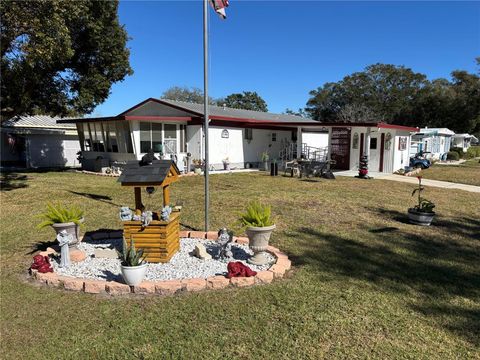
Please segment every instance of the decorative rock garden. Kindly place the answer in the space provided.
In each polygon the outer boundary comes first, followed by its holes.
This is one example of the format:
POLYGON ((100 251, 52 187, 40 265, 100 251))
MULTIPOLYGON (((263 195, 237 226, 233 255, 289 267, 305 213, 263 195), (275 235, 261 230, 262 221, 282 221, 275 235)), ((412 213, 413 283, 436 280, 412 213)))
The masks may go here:
POLYGON ((113 234, 118 237, 114 238, 107 233, 95 233, 95 240, 91 238, 85 238, 77 247, 86 254, 86 258, 78 262, 73 262, 66 268, 60 268, 60 258, 53 249, 39 253, 43 256, 49 256, 53 272, 42 273, 32 269, 31 274, 36 281, 46 285, 63 288, 67 290, 83 291, 89 293, 107 293, 113 295, 134 293, 139 294, 148 294, 171 295, 179 292, 190 291, 198 291, 208 289, 221 289, 229 286, 242 287, 269 283, 276 279, 282 278, 291 267, 291 263, 287 256, 275 247, 268 246, 266 253, 269 264, 259 266, 248 264, 246 260, 251 257, 252 253, 248 246, 248 238, 235 236, 231 247, 234 261, 240 261, 256 273, 253 277, 227 277, 227 262, 217 259, 213 256, 207 260, 201 260, 193 255, 195 245, 203 243, 209 255, 215 255, 218 250, 218 232, 181 231, 180 249, 168 263, 161 263, 149 264, 145 279, 140 285, 130 287, 123 282, 120 270, 120 261, 113 253, 108 252, 121 248, 122 240, 119 236, 119 231, 113 234))
POLYGON ((30 272, 37 281, 53 286, 91 293, 125 294, 132 293, 153 293, 165 295, 183 291, 194 291, 224 288, 231 285, 239 287, 269 283, 275 278, 282 278, 291 265, 287 256, 269 244, 270 235, 275 228, 271 215, 271 208, 256 201, 251 201, 239 220, 245 226, 248 238, 237 238, 225 228, 215 232, 180 231, 181 206, 170 206, 170 185, 179 179, 179 170, 173 161, 155 159, 152 149, 139 161, 129 161, 117 182, 134 189, 135 209, 124 206, 120 208, 119 216, 123 223, 123 231, 107 232, 96 232, 80 241, 79 230, 84 221, 84 212, 79 208, 48 204, 46 212, 40 215, 43 220, 39 227, 51 226, 55 229, 59 246, 52 248, 35 256, 30 272), (161 187, 163 196, 163 207, 147 210, 142 201, 142 187, 150 197, 155 191, 161 187))

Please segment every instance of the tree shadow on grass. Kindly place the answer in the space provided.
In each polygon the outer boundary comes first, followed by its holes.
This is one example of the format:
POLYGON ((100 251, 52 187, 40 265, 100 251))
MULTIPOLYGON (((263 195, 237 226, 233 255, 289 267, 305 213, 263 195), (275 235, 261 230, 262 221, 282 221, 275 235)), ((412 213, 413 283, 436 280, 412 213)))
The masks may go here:
POLYGON ((102 202, 113 206, 120 207, 122 206, 113 202, 112 203, 112 198, 109 196, 102 195, 98 194, 79 192, 69 190, 70 193, 80 196, 90 199, 102 202))
MULTIPOLYGON (((480 220, 468 217, 461 216, 457 217, 442 217, 438 212, 431 224, 432 227, 436 227, 457 234, 476 240, 480 240, 480 220)), ((380 208, 369 208, 368 210, 376 212, 386 219, 396 221, 414 226, 409 222, 407 212, 403 213, 398 211, 380 208)))
POLYGON ((23 175, 15 173, 1 173, 0 180, 0 189, 2 192, 5 191, 10 191, 28 187, 27 181, 31 179, 27 175, 23 175))
POLYGON ((435 323, 476 345, 480 345, 480 311, 473 309, 471 304, 477 302, 480 297, 480 255, 477 247, 473 246, 468 238, 464 243, 449 239, 446 234, 424 234, 420 236, 403 229, 399 230, 373 233, 364 228, 364 236, 353 238, 333 234, 307 227, 296 229, 296 235, 299 252, 295 255, 290 256, 295 265, 306 265, 319 272, 323 281, 338 281, 339 277, 351 278, 370 283, 383 292, 399 294, 407 299, 407 305, 413 309, 435 319, 435 323), (452 304, 455 298, 468 298, 470 305, 461 306, 452 304), (411 297, 412 291, 420 295, 420 301, 418 296, 411 297))

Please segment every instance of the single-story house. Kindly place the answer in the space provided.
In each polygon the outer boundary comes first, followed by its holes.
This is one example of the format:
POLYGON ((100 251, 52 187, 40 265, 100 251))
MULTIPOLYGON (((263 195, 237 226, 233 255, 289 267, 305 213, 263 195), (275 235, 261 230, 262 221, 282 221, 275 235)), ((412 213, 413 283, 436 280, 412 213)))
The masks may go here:
POLYGON ((453 136, 452 147, 458 147, 462 148, 464 152, 467 152, 468 148, 470 147, 472 143, 476 143, 479 141, 474 135, 466 134, 456 134, 453 136))
MULTIPOLYGON (((306 118, 285 114, 278 114, 214 106, 210 106, 209 125, 209 163, 213 169, 223 168, 222 160, 228 158, 231 167, 243 167, 257 166, 265 152, 269 154, 270 159, 275 159, 281 163, 301 156, 311 158, 330 158, 336 160, 335 168, 343 170, 357 169, 362 150, 370 153, 370 168, 374 171, 392 172, 408 164, 408 150, 410 146, 410 134, 419 130, 415 128, 379 123, 322 123, 306 118)), ((178 167, 185 172, 185 156, 190 153, 192 159, 200 160, 204 158, 203 105, 170 100, 149 98, 117 115, 108 117, 69 119, 57 121, 62 124, 73 123, 77 126, 83 158, 82 165, 86 170, 106 166, 119 166, 128 160, 139 159, 151 149, 167 158, 176 159, 178 167)))
POLYGON ((0 129, 1 131, 1 160, 2 166, 12 166, 26 168, 52 168, 75 167, 80 165, 77 159, 77 153, 80 149, 79 139, 75 124, 64 123, 60 124, 56 122, 61 118, 41 115, 33 116, 17 116, 2 122, 0 129))
POLYGON ((421 128, 420 131, 412 135, 412 144, 410 150, 410 155, 413 156, 417 153, 426 152, 429 159, 440 160, 445 160, 451 146, 452 138, 455 134, 455 133, 447 128, 421 128))

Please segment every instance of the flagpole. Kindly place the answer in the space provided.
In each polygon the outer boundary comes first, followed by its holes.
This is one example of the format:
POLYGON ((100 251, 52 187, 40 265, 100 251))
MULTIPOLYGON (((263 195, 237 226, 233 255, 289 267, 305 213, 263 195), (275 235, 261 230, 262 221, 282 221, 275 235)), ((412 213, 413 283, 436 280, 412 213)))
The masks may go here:
POLYGON ((204 129, 205 133, 204 137, 205 159, 205 168, 204 172, 205 178, 205 231, 208 231, 209 221, 209 153, 208 149, 209 143, 208 139, 209 131, 208 87, 208 0, 203 0, 204 5, 203 10, 203 40, 204 74, 204 123, 205 121, 204 129))

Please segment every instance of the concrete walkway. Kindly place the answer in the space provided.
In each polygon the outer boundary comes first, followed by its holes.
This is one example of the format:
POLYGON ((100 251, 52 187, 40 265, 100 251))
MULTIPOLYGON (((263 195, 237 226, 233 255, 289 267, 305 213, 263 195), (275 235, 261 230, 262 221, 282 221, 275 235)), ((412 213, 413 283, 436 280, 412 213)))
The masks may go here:
MULTIPOLYGON (((480 193, 480 186, 469 185, 457 183, 448 182, 444 181, 433 180, 422 178, 422 185, 450 189, 457 189, 476 193, 480 193)), ((374 179, 378 179, 395 181, 409 183, 417 185, 418 184, 418 180, 416 176, 411 176, 413 177, 392 174, 378 173, 374 173, 368 172, 374 179)), ((333 172, 337 176, 342 176, 353 177, 358 175, 358 171, 351 171, 345 171, 333 172)))

